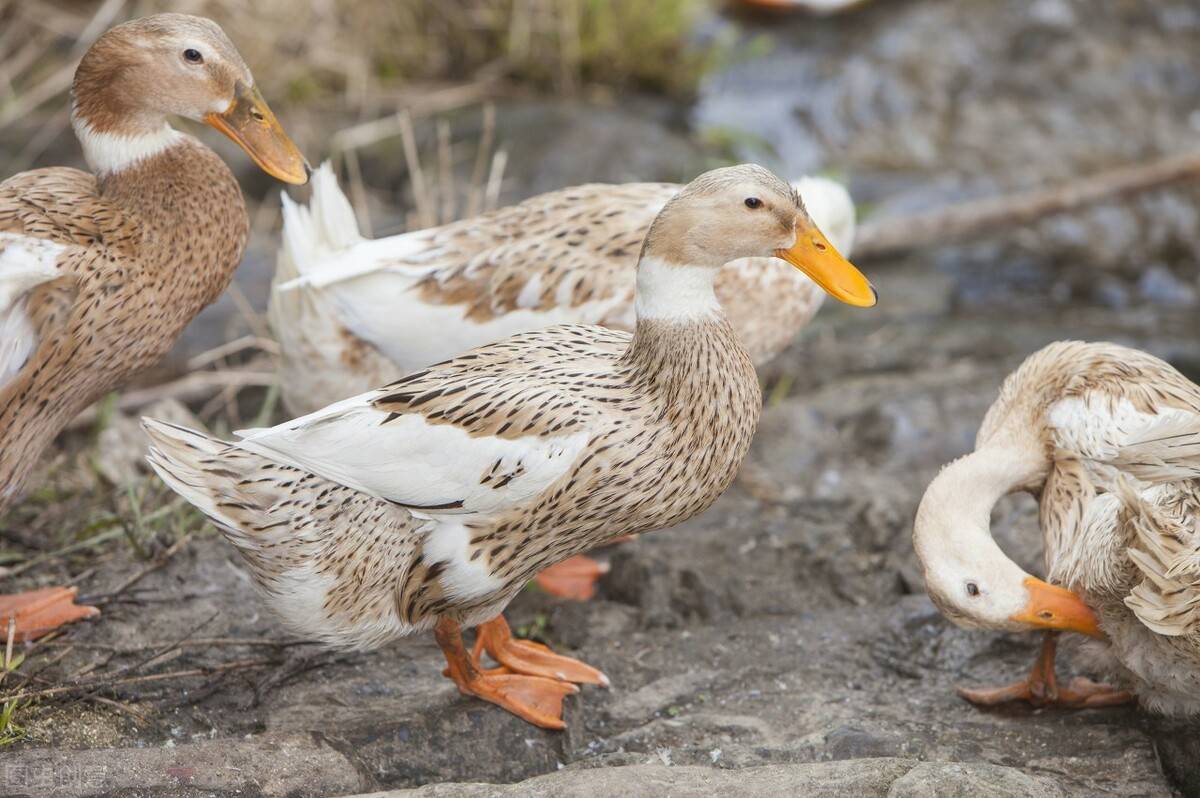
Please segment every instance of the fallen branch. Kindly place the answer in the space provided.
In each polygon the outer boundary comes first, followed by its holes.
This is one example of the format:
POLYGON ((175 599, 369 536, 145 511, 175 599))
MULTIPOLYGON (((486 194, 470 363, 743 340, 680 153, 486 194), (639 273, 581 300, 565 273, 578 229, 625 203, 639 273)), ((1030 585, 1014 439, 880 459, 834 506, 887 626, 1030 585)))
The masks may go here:
POLYGON ((1169 157, 1142 164, 1114 169, 1049 187, 959 203, 953 206, 919 214, 884 218, 864 223, 855 242, 854 251, 855 257, 866 257, 916 248, 947 240, 961 238, 995 228, 1028 224, 1048 215, 1067 212, 1095 203, 1160 187, 1186 179, 1200 177, 1200 154, 1169 157))

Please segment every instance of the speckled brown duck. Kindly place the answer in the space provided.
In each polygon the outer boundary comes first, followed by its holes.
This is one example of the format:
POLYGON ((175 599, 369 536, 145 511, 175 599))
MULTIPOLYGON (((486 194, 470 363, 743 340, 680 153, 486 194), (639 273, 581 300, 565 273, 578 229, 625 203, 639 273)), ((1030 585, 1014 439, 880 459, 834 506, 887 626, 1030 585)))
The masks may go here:
MULTIPOLYGON (((103 34, 83 57, 74 78, 72 122, 91 173, 63 167, 27 171, 0 182, 0 510, 17 498, 42 451, 81 410, 166 353, 189 320, 224 291, 239 263, 248 234, 248 219, 238 183, 220 158, 195 138, 171 128, 166 119, 175 115, 206 122, 231 137, 267 172, 292 184, 306 181, 306 164, 254 86, 252 74, 221 29, 208 19, 165 13, 123 24, 103 34)), ((46 594, 36 593, 27 608, 19 595, 3 598, 4 617, 16 616, 19 636, 34 635, 47 624, 46 594)))
POLYGON ((242 553, 267 602, 297 633, 338 646, 374 647, 399 636, 433 628, 457 686, 546 728, 562 728, 561 700, 581 683, 606 684, 603 674, 587 665, 512 637, 500 613, 534 573, 613 537, 672 526, 708 508, 727 487, 745 456, 762 406, 757 376, 714 295, 714 280, 722 265, 745 257, 778 255, 815 273, 825 286, 858 305, 874 304, 871 285, 818 233, 790 186, 760 167, 746 165, 706 172, 669 200, 648 232, 638 268, 637 324, 633 334, 595 326, 563 325, 509 337, 271 429, 245 431, 233 444, 150 419, 151 464, 169 485, 210 517, 242 553), (467 654, 459 628, 480 624, 477 651, 467 654), (478 662, 481 648, 503 667, 485 671, 478 662))
MULTIPOLYGON (((369 241, 360 236, 353 211, 328 163, 315 172, 308 207, 284 199, 284 231, 268 315, 282 351, 280 379, 284 404, 300 415, 506 336, 565 323, 596 324, 632 332, 635 321, 636 263, 646 231, 662 207, 682 187, 667 183, 590 184, 547 193, 506 208, 438 227, 369 241)), ((716 279, 716 296, 743 346, 758 366, 774 357, 808 324, 822 303, 826 293, 802 272, 775 258, 754 258, 722 266, 716 279)), ((854 238, 855 208, 845 187, 827 178, 805 177, 794 184, 810 217, 841 253, 847 254, 854 238)), ((538 575, 537 584, 555 596, 590 599, 602 569, 596 561, 581 555, 538 575)))
POLYGON ((959 691, 979 705, 1024 700, 1038 705, 1101 706, 1136 698, 1149 708, 1176 715, 1200 715, 1200 388, 1168 364, 1144 352, 1106 343, 1059 342, 1032 355, 1007 380, 981 426, 975 451, 947 466, 929 486, 916 517, 914 540, 931 598, 952 621, 967 627, 1010 630, 1045 629, 1043 648, 1030 677, 1006 688, 959 691), (1016 490, 1038 495, 1048 584, 1028 574, 1001 551, 989 534, 990 511, 1000 497, 1016 490), (1081 679, 1059 688, 1054 675, 1056 636, 1064 630, 1101 638, 1085 647, 1095 666, 1118 682, 1113 687, 1081 679))

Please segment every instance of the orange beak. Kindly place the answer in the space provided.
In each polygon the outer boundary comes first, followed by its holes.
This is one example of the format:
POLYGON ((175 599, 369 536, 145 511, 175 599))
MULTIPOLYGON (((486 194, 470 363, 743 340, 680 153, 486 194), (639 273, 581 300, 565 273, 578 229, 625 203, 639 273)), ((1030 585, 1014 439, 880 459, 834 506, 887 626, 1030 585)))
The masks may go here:
POLYGON ((1024 582, 1029 594, 1029 602, 1021 612, 1011 616, 1011 620, 1041 629, 1076 632, 1100 639, 1107 639, 1099 626, 1097 617, 1092 609, 1075 593, 1064 588, 1052 585, 1030 576, 1024 582))
POLYGON ((311 170, 300 151, 287 135, 256 87, 250 87, 239 80, 235 87, 235 97, 224 113, 208 113, 203 120, 233 140, 266 172, 277 179, 292 184, 305 184, 311 170))
POLYGON ((789 263, 803 272, 833 297, 849 305, 860 307, 871 307, 877 303, 878 294, 864 275, 838 252, 810 219, 803 218, 797 221, 797 239, 791 248, 776 250, 775 255, 789 263))

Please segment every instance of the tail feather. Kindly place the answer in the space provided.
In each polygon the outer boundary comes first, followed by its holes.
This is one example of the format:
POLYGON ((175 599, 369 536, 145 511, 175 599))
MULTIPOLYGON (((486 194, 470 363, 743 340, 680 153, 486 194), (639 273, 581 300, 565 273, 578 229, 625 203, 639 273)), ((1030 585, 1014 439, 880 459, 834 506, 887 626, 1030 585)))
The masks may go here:
POLYGON ((317 400, 338 392, 332 386, 344 376, 344 360, 353 340, 348 334, 330 297, 320 290, 318 276, 337 273, 334 262, 339 254, 363 241, 349 202, 338 186, 332 167, 327 161, 317 169, 312 178, 312 199, 308 206, 296 203, 286 193, 282 195, 283 229, 282 242, 278 250, 268 309, 268 321, 282 352, 281 381, 284 403, 295 414, 307 413, 325 403, 317 400))
POLYGON ((142 423, 151 443, 147 460, 164 482, 212 520, 243 555, 258 587, 271 607, 295 633, 332 645, 368 648, 430 625, 432 616, 418 618, 403 614, 398 599, 410 586, 405 575, 420 562, 423 536, 415 519, 401 508, 185 427, 147 418, 142 423))
POLYGON ((309 206, 303 206, 293 201, 286 192, 282 193, 283 217, 283 252, 289 261, 288 268, 292 273, 289 278, 312 274, 323 259, 348 249, 363 241, 352 206, 340 188, 331 165, 327 160, 314 173, 311 180, 312 192, 309 206))

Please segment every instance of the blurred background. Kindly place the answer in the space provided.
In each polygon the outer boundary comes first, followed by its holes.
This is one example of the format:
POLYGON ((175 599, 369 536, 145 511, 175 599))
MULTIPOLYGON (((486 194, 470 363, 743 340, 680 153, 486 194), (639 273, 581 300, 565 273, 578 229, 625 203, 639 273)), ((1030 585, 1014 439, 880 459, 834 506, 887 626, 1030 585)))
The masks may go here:
MULTIPOLYGON (((704 168, 740 160, 757 160, 789 177, 818 171, 846 180, 865 220, 902 216, 1189 152, 1200 129, 1200 81, 1196 51, 1200 9, 1185 0, 1080 2, 1071 0, 963 3, 934 0, 762 0, 758 3, 714 0, 342 0, 4 0, 0 5, 0 163, 4 174, 39 165, 81 162, 68 122, 67 93, 75 61, 98 34, 123 19, 166 10, 203 14, 221 23, 241 50, 270 102, 312 162, 332 159, 349 185, 365 234, 376 236, 445 221, 552 189, 587 181, 686 180, 704 168)), ((999 298, 1041 308, 1079 303, 1120 313, 1138 305, 1192 306, 1197 300, 1197 193, 1189 186, 1094 206, 1070 215, 994 227, 962 247, 925 247, 923 255, 955 280, 953 305, 993 307, 999 298)), ((277 186, 220 137, 205 129, 198 134, 226 155, 251 199, 255 238, 237 282, 251 308, 263 309, 279 224, 277 186)), ((175 361, 253 331, 228 297, 193 324, 175 361)))
MULTIPOLYGON (((316 667, 272 663, 293 681, 260 703, 259 687, 216 677, 184 699, 154 685, 113 695, 142 715, 83 699, 22 709, 0 744, 127 748, 131 762, 162 745, 209 739, 271 773, 276 753, 258 753, 242 738, 267 732, 312 747, 312 727, 340 736, 373 788, 438 780, 517 780, 579 760, 614 765, 655 761, 723 766, 888 756, 1015 764, 1062 780, 1065 795, 1170 795, 1162 770, 1200 790, 1198 734, 1154 730, 1135 712, 1019 715, 977 713, 953 696, 954 684, 1011 681, 1031 660, 1031 636, 971 635, 948 625, 926 600, 908 535, 920 493, 941 464, 967 451, 1002 378, 1028 354, 1057 338, 1110 339, 1155 353, 1200 380, 1200 46, 1200 6, 1193 0, 152 0, 0 0, 0 174, 51 164, 83 165, 69 126, 67 93, 76 60, 101 31, 124 19, 169 9, 210 16, 226 28, 285 127, 314 164, 331 158, 369 237, 435 224, 581 182, 684 181, 712 166, 753 159, 792 179, 813 172, 844 180, 857 204, 861 229, 853 258, 880 290, 881 303, 868 313, 828 303, 795 343, 762 372, 767 406, 755 447, 733 490, 699 520, 636 542, 587 606, 525 594, 513 605, 513 624, 600 663, 626 691, 587 696, 586 731, 522 742, 502 713, 478 712, 437 678, 438 652, 418 641, 316 667), (471 728, 471 756, 445 745, 471 728)), ((145 447, 135 417, 176 399, 216 432, 283 418, 273 386, 276 351, 263 318, 279 235, 279 186, 216 132, 189 126, 237 171, 251 208, 253 238, 232 290, 195 320, 166 363, 80 420, 23 505, 0 522, 0 574, 103 591, 159 568, 74 635, 118 635, 128 654, 189 628, 239 638, 274 634, 219 535, 138 468, 145 447)), ((1033 499, 1006 499, 994 519, 998 540, 1030 571, 1042 570, 1033 499)), ((347 792, 332 768, 290 794, 347 792)), ((216 648, 189 651, 178 668, 234 656, 216 648)), ((58 669, 97 667, 67 658, 58 669)))

